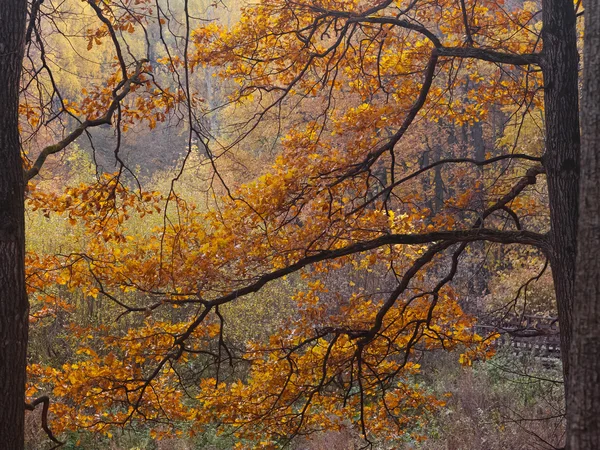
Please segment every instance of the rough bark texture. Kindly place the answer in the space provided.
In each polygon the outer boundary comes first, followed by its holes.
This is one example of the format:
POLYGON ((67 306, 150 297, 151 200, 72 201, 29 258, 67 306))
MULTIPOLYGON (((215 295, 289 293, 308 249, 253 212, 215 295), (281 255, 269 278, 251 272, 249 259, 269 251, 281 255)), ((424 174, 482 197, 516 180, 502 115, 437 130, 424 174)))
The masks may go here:
POLYGON ((585 1, 584 74, 581 117, 582 121, 582 148, 578 238, 575 303, 573 311, 573 334, 570 354, 571 366, 567 411, 568 425, 568 449, 573 450, 600 450, 600 76, 600 3, 596 0, 585 1))
POLYGON ((26 0, 0 0, 0 449, 21 450, 24 446, 24 431, 25 383, 28 319, 28 304, 25 287, 24 262, 24 186, 19 137, 18 120, 19 86, 23 55, 27 4, 26 0))
POLYGON ((546 151, 543 159, 547 175, 550 205, 552 251, 550 256, 555 287, 561 334, 561 347, 565 380, 568 380, 569 370, 568 356, 572 331, 572 322, 571 313, 573 308, 577 233, 579 180, 580 162, 580 140, 578 98, 578 55, 576 43, 576 19, 573 2, 569 0, 543 0, 543 63, 546 121, 546 151))

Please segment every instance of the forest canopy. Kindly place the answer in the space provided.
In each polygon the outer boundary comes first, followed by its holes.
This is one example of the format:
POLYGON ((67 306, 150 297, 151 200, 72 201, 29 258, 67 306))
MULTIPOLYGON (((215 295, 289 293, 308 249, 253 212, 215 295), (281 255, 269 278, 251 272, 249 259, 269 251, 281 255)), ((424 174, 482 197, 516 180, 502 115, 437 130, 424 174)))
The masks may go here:
POLYGON ((259 0, 251 2, 185 0, 4 0, 0 37, 13 36, 13 57, 3 57, 0 89, 10 106, 0 119, 4 172, 0 172, 0 237, 0 267, 23 267, 13 273, 21 282, 2 281, 0 297, 4 315, 22 318, 0 328, 18 344, 1 346, 0 374, 19 373, 5 383, 15 402, 5 417, 28 411, 27 420, 0 426, 0 437, 16 450, 22 449, 26 429, 29 447, 105 448, 108 442, 122 448, 322 448, 336 439, 364 448, 443 448, 479 421, 481 433, 455 448, 517 447, 522 439, 547 449, 565 446, 565 384, 581 375, 573 313, 577 311, 575 280, 580 172, 579 51, 583 44, 583 4, 565 1, 443 0, 259 0), (485 410, 466 406, 477 395, 508 403, 485 410))

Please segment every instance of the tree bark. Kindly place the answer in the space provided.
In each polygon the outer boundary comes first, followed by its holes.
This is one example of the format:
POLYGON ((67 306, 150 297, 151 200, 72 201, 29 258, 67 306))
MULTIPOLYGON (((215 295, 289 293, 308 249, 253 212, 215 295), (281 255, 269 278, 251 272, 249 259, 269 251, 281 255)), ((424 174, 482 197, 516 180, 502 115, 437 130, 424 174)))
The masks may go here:
POLYGON ((24 424, 26 360, 28 329, 28 302, 25 287, 25 269, 24 256, 25 252, 24 197, 24 176, 21 158, 18 122, 19 88, 24 49, 27 0, 0 0, 0 447, 13 450, 21 450, 24 446, 24 424))
POLYGON ((550 256, 555 288, 561 335, 561 349, 565 382, 569 375, 569 360, 568 356, 572 332, 572 312, 574 297, 575 265, 576 257, 580 159, 580 139, 578 97, 578 57, 576 31, 576 18, 573 1, 569 0, 543 0, 543 64, 545 106, 546 148, 544 159, 549 193, 552 251, 550 256))
POLYGON ((567 441, 569 450, 600 450, 600 77, 600 5, 597 0, 585 1, 584 72, 581 115, 582 123, 582 143, 580 193, 578 232, 578 248, 576 274, 575 302, 573 312, 573 331, 570 355, 571 364, 567 404, 568 436, 567 441))

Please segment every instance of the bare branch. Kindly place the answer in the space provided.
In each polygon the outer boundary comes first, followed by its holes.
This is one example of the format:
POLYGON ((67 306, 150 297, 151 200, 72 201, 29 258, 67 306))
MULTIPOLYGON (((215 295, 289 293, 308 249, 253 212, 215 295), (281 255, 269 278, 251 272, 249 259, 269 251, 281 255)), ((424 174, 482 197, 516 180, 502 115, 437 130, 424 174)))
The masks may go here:
POLYGON ((53 434, 51 430, 48 425, 48 417, 49 404, 50 400, 49 397, 44 395, 36 399, 30 403, 25 403, 25 409, 30 411, 34 411, 37 405, 43 404, 42 414, 41 418, 42 422, 42 427, 48 436, 48 438, 58 445, 52 447, 55 449, 65 444, 64 442, 58 440, 53 434))

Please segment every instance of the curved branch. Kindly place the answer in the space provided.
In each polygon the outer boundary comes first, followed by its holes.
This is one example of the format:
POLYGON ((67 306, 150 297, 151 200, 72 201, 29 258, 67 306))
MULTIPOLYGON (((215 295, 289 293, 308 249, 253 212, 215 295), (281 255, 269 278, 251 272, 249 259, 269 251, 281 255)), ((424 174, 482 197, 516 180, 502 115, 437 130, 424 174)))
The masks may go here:
POLYGON ((423 83, 419 95, 409 111, 398 131, 382 146, 376 150, 369 153, 363 161, 351 167, 351 169, 335 181, 334 186, 349 178, 358 174, 372 166, 383 153, 393 150, 395 146, 404 135, 425 103, 433 82, 436 67, 438 61, 438 57, 435 52, 432 52, 426 67, 423 83))
POLYGON ((87 2, 95 12, 97 16, 106 26, 114 45, 117 56, 122 73, 123 76, 123 80, 127 79, 127 72, 126 65, 121 49, 120 45, 113 26, 109 19, 105 17, 101 9, 94 0, 88 0, 87 2))
POLYGON ((442 57, 453 57, 477 59, 500 64, 523 65, 540 65, 542 61, 541 54, 535 53, 513 54, 485 48, 465 47, 445 47, 436 35, 422 25, 413 23, 407 20, 390 17, 356 17, 348 20, 354 22, 380 24, 386 24, 415 31, 421 34, 430 40, 434 46, 436 55, 442 57))
POLYGON ((37 405, 43 404, 41 420, 42 420, 42 427, 50 440, 51 440, 58 445, 52 448, 57 448, 65 444, 65 442, 59 441, 53 434, 51 430, 48 425, 48 413, 50 400, 48 396, 44 395, 36 399, 30 403, 25 403, 25 409, 30 411, 34 411, 37 405))
POLYGON ((434 46, 438 57, 448 57, 471 58, 502 64, 523 65, 540 65, 542 61, 541 55, 536 53, 514 54, 483 48, 476 48, 472 46, 473 42, 465 17, 465 26, 467 30, 468 41, 469 47, 445 47, 438 36, 433 32, 424 26, 398 17, 390 17, 386 16, 376 17, 370 15, 384 9, 390 2, 385 2, 381 5, 358 15, 348 12, 330 10, 314 7, 310 9, 334 17, 346 19, 350 23, 364 23, 397 26, 398 27, 417 32, 429 39, 434 46))
POLYGON ((130 92, 133 84, 138 83, 144 65, 149 60, 143 59, 138 62, 135 70, 132 76, 127 78, 120 93, 116 94, 113 99, 104 115, 96 119, 86 120, 59 142, 55 144, 45 147, 38 156, 32 167, 25 171, 25 180, 28 181, 35 177, 40 171, 48 156, 59 152, 63 150, 85 132, 90 128, 111 123, 113 115, 117 110, 120 103, 130 92))
POLYGON ((536 184, 537 180, 537 175, 545 173, 544 167, 539 166, 528 169, 525 176, 520 179, 506 195, 505 195, 483 213, 483 217, 489 216, 492 212, 503 209, 523 191, 527 186, 536 184))
POLYGON ((515 211, 506 205, 504 205, 501 209, 507 213, 512 219, 513 220, 515 225, 518 230, 521 230, 522 228, 519 217, 518 216, 515 211))
MULTIPOLYGON (((506 231, 482 228, 474 228, 465 230, 442 231, 419 234, 389 234, 367 241, 357 243, 333 250, 324 250, 299 260, 295 263, 283 268, 266 274, 260 277, 253 283, 243 288, 238 289, 226 295, 210 300, 201 300, 206 307, 210 308, 227 303, 238 298, 258 291, 267 283, 298 271, 305 267, 316 263, 376 249, 383 246, 394 245, 417 245, 443 242, 449 245, 456 243, 483 241, 507 244, 519 244, 535 246, 544 251, 548 251, 548 240, 546 235, 528 231, 506 231)), ((196 300, 190 300, 190 302, 201 302, 196 300)), ((494 210, 502 207, 498 206, 494 210)))

